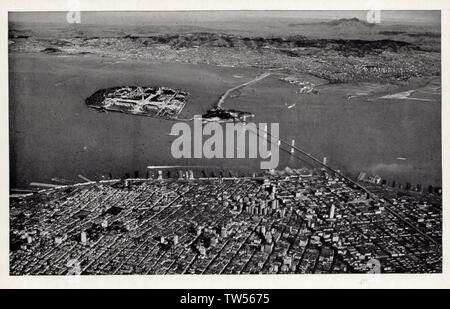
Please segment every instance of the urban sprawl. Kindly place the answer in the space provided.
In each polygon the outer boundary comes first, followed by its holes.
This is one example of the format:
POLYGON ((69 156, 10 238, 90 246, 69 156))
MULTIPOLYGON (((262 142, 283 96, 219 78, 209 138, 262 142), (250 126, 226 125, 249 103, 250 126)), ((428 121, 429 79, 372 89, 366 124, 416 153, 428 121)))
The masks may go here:
POLYGON ((378 273, 429 273, 442 271, 441 238, 441 197, 436 194, 402 191, 377 185, 370 191, 363 187, 325 169, 287 169, 253 177, 221 177, 196 179, 191 171, 179 171, 180 179, 166 179, 161 172, 156 178, 108 180, 58 187, 11 199, 10 212, 10 275, 123 274, 229 274, 378 273))

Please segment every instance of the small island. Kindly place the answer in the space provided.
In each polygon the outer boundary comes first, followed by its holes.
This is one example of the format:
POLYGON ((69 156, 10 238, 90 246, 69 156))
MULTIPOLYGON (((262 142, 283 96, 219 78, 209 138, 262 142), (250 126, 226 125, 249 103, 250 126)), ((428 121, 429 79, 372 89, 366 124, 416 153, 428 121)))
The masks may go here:
POLYGON ((189 96, 188 92, 178 89, 173 89, 166 87, 151 87, 129 86, 122 86, 98 90, 92 95, 86 99, 86 104, 90 107, 102 111, 112 111, 165 119, 177 119, 185 105, 189 96))
POLYGON ((201 116, 204 121, 221 122, 247 122, 248 118, 254 117, 254 114, 247 112, 240 111, 232 109, 224 109, 220 107, 215 107, 211 109, 201 116))

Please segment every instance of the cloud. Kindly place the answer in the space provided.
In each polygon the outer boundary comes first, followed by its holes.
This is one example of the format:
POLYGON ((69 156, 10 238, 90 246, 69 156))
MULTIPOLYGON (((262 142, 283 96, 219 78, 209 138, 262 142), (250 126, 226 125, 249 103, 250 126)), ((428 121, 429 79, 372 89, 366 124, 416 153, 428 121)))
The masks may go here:
POLYGON ((387 172, 394 173, 411 171, 413 168, 413 166, 409 164, 394 163, 388 164, 383 163, 379 163, 370 167, 369 170, 375 173, 380 173, 387 172))

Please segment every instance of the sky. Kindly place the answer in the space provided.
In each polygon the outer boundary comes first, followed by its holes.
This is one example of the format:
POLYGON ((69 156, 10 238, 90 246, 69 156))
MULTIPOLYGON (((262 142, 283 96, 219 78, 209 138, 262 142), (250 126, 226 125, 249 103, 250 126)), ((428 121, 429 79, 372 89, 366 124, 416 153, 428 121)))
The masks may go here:
MULTIPOLYGON (((241 20, 274 19, 278 20, 287 19, 298 19, 299 22, 312 19, 321 20, 330 20, 344 18, 351 18, 355 17, 364 20, 368 11, 359 11, 341 10, 339 11, 195 11, 173 12, 155 12, 145 11, 135 12, 131 11, 101 12, 81 12, 82 23, 89 24, 120 25, 133 25, 162 24, 181 23, 186 24, 205 23, 217 21, 225 21, 241 20)), ((439 25, 441 18, 440 10, 407 10, 385 11, 381 11, 381 21, 396 23, 411 23, 418 24, 439 25)), ((67 12, 9 12, 9 21, 18 22, 47 23, 65 23, 67 12)))

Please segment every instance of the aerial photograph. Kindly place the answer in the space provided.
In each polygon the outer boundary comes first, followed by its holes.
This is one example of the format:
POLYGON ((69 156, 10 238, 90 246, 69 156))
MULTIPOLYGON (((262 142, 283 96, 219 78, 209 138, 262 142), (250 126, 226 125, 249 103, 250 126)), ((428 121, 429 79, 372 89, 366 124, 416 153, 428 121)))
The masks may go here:
POLYGON ((9 271, 10 276, 41 275, 218 275, 408 273, 442 273, 441 36, 441 10, 362 11, 236 11, 51 11, 8 12, 9 144, 9 271))

